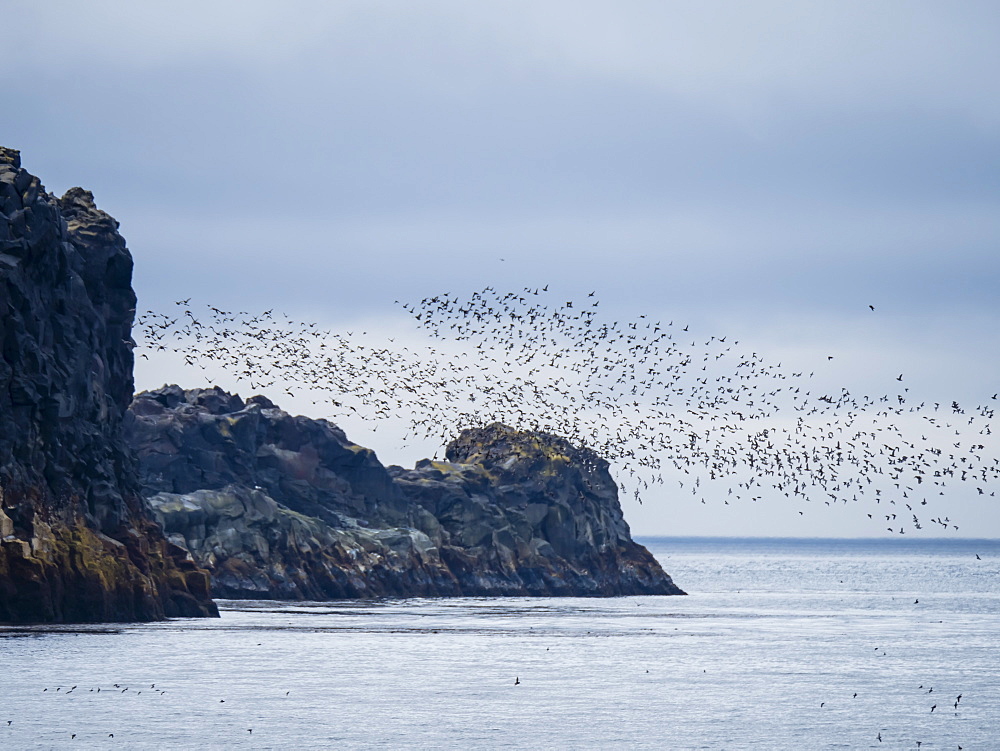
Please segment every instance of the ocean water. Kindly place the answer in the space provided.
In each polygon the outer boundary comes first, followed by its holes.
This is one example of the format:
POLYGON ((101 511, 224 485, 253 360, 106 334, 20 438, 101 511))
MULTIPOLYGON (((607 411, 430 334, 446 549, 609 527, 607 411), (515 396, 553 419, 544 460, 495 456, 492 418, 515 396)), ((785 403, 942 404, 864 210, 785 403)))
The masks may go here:
POLYGON ((918 541, 750 540, 645 538, 645 543, 689 596, 594 599, 428 599, 325 603, 223 602, 223 618, 118 626, 0 628, 0 748, 199 748, 382 748, 919 749, 1000 749, 1000 541, 918 541))

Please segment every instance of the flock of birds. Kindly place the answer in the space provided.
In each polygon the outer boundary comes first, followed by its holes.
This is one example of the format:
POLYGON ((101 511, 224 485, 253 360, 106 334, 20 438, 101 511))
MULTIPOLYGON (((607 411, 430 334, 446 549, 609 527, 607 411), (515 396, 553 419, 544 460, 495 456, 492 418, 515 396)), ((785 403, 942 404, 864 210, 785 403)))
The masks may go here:
MULTIPOLYGON (((110 686, 91 688, 87 690, 91 695, 99 695, 104 690, 105 694, 120 695, 128 694, 131 687, 116 683, 110 686)), ((53 687, 52 693, 67 697, 79 689, 79 685, 74 685, 63 692, 63 686, 53 687)), ((956 717, 964 694, 959 693, 952 704, 950 698, 944 703, 950 703, 956 717)), ((163 695, 168 692, 163 689, 158 689, 154 683, 149 686, 147 694, 163 695)), ((935 691, 933 687, 926 689, 922 683, 918 688, 922 694, 929 696, 935 691)), ((929 713, 933 714, 940 706, 936 701, 930 707, 929 713)), ((81 737, 81 740, 95 741, 95 733, 91 733, 86 737, 81 737)), ((16 721, 9 718, 6 722, 6 727, 13 729, 16 721)), ((78 733, 67 733, 70 741, 76 741, 78 733)), ((132 690, 132 695, 137 696, 143 694, 143 689, 132 690)), ((882 743, 883 739, 880 729, 876 736, 877 742, 882 743)), ((111 741, 115 738, 115 732, 109 732, 106 737, 111 741)), ((248 736, 253 736, 253 727, 245 729, 248 736)), ((514 686, 518 686, 522 683, 519 677, 515 677, 514 686)), ((853 700, 858 700, 859 692, 853 692, 853 700)), ((824 701, 820 703, 819 708, 823 709, 828 704, 824 701)), ((50 687, 44 687, 41 692, 46 693, 50 691, 50 687)), ((290 696, 291 691, 286 691, 284 695, 286 699, 290 696)), ((915 741, 918 748, 922 745, 922 741, 915 741)), ((959 744, 957 748, 962 751, 963 746, 959 744)), ((225 703, 225 699, 220 699, 219 703, 225 703)), ((646 673, 650 672, 647 668, 646 673)))
POLYGON ((861 504, 868 517, 893 534, 932 525, 953 531, 960 527, 932 504, 959 482, 990 498, 1000 473, 990 426, 997 396, 976 407, 912 399, 900 373, 894 393, 876 397, 813 387, 813 374, 782 367, 725 336, 696 337, 688 327, 643 316, 624 322, 605 320, 594 292, 580 300, 554 299, 547 286, 504 293, 488 287, 465 298, 444 294, 401 306, 425 333, 423 345, 398 346, 391 336, 380 341, 365 331, 332 331, 267 310, 256 315, 210 307, 196 315, 189 299, 177 301, 179 311, 147 313, 139 317, 140 345, 151 352, 175 352, 190 366, 218 365, 254 390, 280 387, 289 395, 305 390, 332 407, 332 417, 351 414, 373 420, 408 418, 410 436, 445 442, 462 428, 501 422, 514 428, 554 433, 593 450, 616 466, 619 485, 640 500, 652 485, 674 483, 703 503, 758 502, 776 494, 814 504, 861 504))
MULTIPOLYGON (((128 694, 136 697, 142 695, 144 690, 149 695, 163 696, 168 692, 164 689, 158 689, 155 683, 149 685, 149 689, 131 687, 116 683, 109 686, 101 686, 88 688, 86 692, 94 697, 100 695, 103 691, 105 696, 110 695, 123 695, 128 694)), ((51 687, 51 693, 66 697, 70 696, 75 692, 84 693, 83 689, 76 684, 64 690, 64 686, 51 687)), ((6 727, 14 729, 15 720, 9 718, 6 722, 6 727)), ((94 741, 95 735, 92 731, 86 739, 81 736, 81 740, 94 741)), ((76 740, 78 733, 67 733, 71 741, 76 740)), ((108 732, 106 738, 111 739, 115 738, 114 732, 108 732)), ((44 687, 41 693, 49 693, 50 687, 44 687)), ((246 732, 251 736, 253 732, 253 728, 247 728, 246 732)), ((288 698, 292 691, 286 691, 284 696, 288 698)), ((219 703, 225 704, 225 699, 220 699, 219 703)))

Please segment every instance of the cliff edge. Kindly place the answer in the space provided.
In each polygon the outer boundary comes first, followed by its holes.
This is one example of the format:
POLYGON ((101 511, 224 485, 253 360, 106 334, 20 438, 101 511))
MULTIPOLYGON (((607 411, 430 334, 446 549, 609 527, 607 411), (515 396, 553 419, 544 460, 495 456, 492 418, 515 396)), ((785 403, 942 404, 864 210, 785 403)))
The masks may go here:
POLYGON ((133 392, 131 331, 136 299, 131 286, 132 260, 114 219, 96 208, 90 192, 74 187, 59 200, 46 192, 38 179, 21 168, 19 152, 0 146, 0 470, 0 622, 59 622, 134 621, 218 614, 208 592, 208 577, 185 552, 164 538, 140 496, 133 456, 123 437, 123 421, 133 392))

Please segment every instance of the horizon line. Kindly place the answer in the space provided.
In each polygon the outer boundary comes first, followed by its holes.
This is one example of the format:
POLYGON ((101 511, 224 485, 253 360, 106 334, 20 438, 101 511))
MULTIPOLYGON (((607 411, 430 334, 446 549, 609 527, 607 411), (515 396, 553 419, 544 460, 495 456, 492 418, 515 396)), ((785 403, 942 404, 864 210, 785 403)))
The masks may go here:
POLYGON ((632 539, 691 540, 763 541, 850 541, 883 542, 894 544, 907 544, 919 542, 981 542, 1000 543, 1000 537, 912 537, 904 539, 885 537, 866 537, 862 536, 852 537, 789 536, 701 535, 673 535, 635 534, 632 539))

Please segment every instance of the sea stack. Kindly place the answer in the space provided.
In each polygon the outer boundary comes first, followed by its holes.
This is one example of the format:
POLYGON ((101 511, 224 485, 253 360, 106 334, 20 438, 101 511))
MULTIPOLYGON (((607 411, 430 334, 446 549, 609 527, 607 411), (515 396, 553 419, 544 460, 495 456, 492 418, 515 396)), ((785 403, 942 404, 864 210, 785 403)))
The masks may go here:
POLYGON ((0 147, 0 424, 0 622, 65 622, 144 621, 173 616, 218 615, 208 591, 209 579, 184 550, 166 541, 140 495, 134 457, 124 438, 123 425, 133 393, 132 325, 137 301, 131 286, 132 260, 114 219, 96 207, 91 192, 75 187, 59 199, 47 193, 38 179, 21 168, 19 151, 0 147))
MULTIPOLYGON (((539 431, 517 430, 498 422, 484 427, 465 429, 446 447, 446 462, 421 461, 413 472, 390 468, 408 499, 434 514, 452 540, 462 540, 460 557, 450 559, 452 570, 458 572, 472 563, 470 574, 475 574, 475 559, 483 557, 498 574, 520 582, 525 594, 588 595, 683 594, 647 549, 633 541, 618 499, 618 488, 611 475, 608 462, 591 449, 575 445, 563 437, 539 431)), ((468 594, 485 594, 471 582, 465 586, 468 594)))

